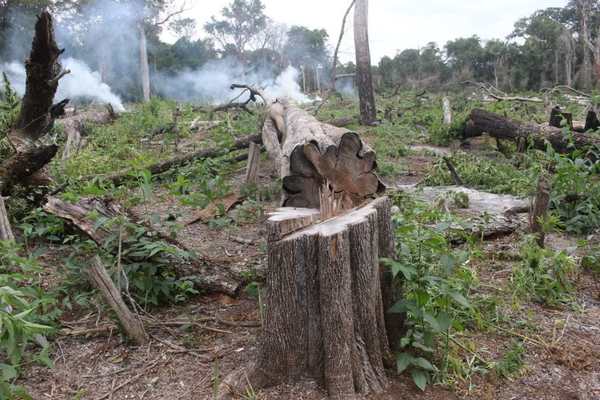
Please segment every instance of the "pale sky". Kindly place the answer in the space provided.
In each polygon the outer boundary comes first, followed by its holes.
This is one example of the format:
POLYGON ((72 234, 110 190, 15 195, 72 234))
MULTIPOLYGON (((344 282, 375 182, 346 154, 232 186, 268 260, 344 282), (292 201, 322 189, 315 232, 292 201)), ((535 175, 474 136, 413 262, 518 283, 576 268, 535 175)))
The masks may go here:
MULTIPOLYGON (((436 42, 442 47, 448 40, 477 34, 483 39, 504 38, 512 31, 514 23, 520 18, 528 16, 536 10, 549 7, 561 7, 566 5, 566 0, 384 0, 370 0, 369 5, 370 13, 369 18, 372 61, 375 65, 383 55, 394 56, 398 50, 421 47, 432 41, 436 42)), ((349 4, 349 0, 262 0, 266 7, 265 14, 277 22, 292 25, 301 25, 311 28, 325 28, 330 36, 329 46, 334 47, 338 37, 343 15, 349 4)), ((199 29, 213 15, 219 15, 222 8, 231 2, 229 0, 195 0, 186 16, 196 19, 199 29)), ((352 19, 349 19, 350 25, 341 47, 340 58, 345 62, 353 59, 352 19)), ((207 34, 200 30, 199 36, 204 38, 207 34)), ((165 35, 165 39, 169 41, 169 35, 165 35)))

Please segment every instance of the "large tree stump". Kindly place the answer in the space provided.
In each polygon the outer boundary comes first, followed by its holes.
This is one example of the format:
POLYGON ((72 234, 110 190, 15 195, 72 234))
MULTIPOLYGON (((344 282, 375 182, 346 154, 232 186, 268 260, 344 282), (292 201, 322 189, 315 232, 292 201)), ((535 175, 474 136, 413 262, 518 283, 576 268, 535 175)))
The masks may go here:
POLYGON ((26 88, 16 126, 8 133, 8 137, 16 152, 0 165, 0 194, 7 193, 12 186, 17 183, 22 183, 41 169, 55 156, 58 149, 55 145, 42 143, 38 140, 51 131, 55 119, 64 113, 64 108, 68 100, 63 101, 53 106, 53 100, 61 77, 69 71, 63 71, 58 59, 62 52, 58 47, 55 40, 52 16, 47 12, 42 12, 37 21, 30 56, 26 63, 26 88))
POLYGON ((314 379, 324 387, 332 399, 351 399, 357 394, 381 393, 388 383, 384 368, 392 358, 385 327, 379 255, 389 256, 394 247, 390 216, 390 201, 386 198, 380 198, 363 207, 314 225, 302 228, 316 216, 316 211, 288 208, 280 210, 267 223, 268 239, 268 265, 263 327, 259 340, 257 362, 250 367, 230 375, 224 382, 224 388, 238 390, 249 383, 256 389, 291 382, 304 378, 314 379), (290 227, 296 227, 301 229, 290 234, 290 227))
POLYGON ((279 168, 283 183, 284 198, 282 206, 289 207, 320 208, 320 193, 324 185, 328 185, 345 209, 351 209, 374 197, 375 193, 382 193, 386 189, 375 173, 376 165, 375 152, 365 144, 355 132, 322 123, 304 110, 284 102, 276 102, 269 107, 269 115, 263 128, 263 142, 269 154, 279 168))

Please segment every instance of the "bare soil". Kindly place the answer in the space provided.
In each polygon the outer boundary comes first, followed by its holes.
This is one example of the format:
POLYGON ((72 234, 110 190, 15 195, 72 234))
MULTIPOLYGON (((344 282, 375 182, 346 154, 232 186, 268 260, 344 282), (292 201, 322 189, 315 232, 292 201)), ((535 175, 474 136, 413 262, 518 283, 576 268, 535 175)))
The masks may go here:
MULTIPOLYGON (((102 331, 95 335, 69 336, 59 335, 55 338, 52 357, 55 365, 52 369, 31 365, 18 383, 25 385, 35 400, 108 399, 169 400, 174 399, 212 399, 215 388, 225 376, 254 358, 259 318, 258 300, 243 291, 237 299, 222 295, 200 296, 186 303, 151 311, 151 341, 147 346, 139 347, 126 342, 116 329, 102 331), (175 322, 183 319, 197 321, 193 326, 176 326, 175 322)), ((459 339, 471 345, 482 358, 498 360, 515 340, 523 341, 526 349, 525 366, 520 375, 511 379, 498 378, 493 372, 459 378, 453 387, 431 386, 424 393, 416 388, 409 377, 390 374, 391 384, 385 393, 369 397, 374 400, 411 399, 444 400, 448 399, 549 400, 600 400, 600 282, 590 272, 581 272, 577 282, 577 307, 552 309, 531 303, 510 306, 500 311, 524 328, 517 330, 466 331, 459 339)), ((227 268, 250 271, 264 270, 265 260, 262 222, 265 216, 259 216, 255 222, 219 228, 200 223, 189 226, 179 233, 178 239, 201 254, 227 268)), ((506 289, 512 266, 518 259, 517 245, 520 233, 485 243, 484 255, 475 267, 481 284, 478 290, 506 299, 511 295, 506 289)), ((314 400, 327 399, 315 382, 305 381, 259 391, 256 398, 267 400, 299 399, 314 400)), ((133 209, 137 213, 188 216, 194 209, 183 207, 167 191, 158 191, 152 203, 143 208, 133 209)), ((115 325, 105 311, 66 315, 62 323, 69 328, 88 329, 115 325)), ((410 163, 414 175, 401 180, 402 184, 416 183, 435 157, 411 156, 410 163)), ((553 234, 549 239, 550 246, 564 250, 574 245, 576 238, 553 234)), ((271 183, 270 166, 262 167, 261 184, 271 183)), ((234 186, 239 187, 243 174, 242 170, 233 178, 234 186)), ((474 357, 470 351, 460 351, 467 363, 474 357)), ((55 258, 47 256, 48 269, 55 268, 55 258)), ((265 205, 265 213, 276 206, 275 200, 265 205)), ((229 213, 235 219, 236 209, 229 213)))

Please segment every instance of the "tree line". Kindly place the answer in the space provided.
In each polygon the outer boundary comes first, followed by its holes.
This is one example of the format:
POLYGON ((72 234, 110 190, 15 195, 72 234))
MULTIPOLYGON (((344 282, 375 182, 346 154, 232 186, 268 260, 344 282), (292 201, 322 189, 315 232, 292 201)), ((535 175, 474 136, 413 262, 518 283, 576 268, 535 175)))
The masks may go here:
MULTIPOLYGON (((333 57, 327 31, 299 26, 289 27, 274 21, 265 14, 265 6, 261 0, 234 0, 203 25, 205 36, 196 40, 197 27, 194 20, 184 17, 187 4, 183 1, 153 0, 80 0, 0 0, 0 60, 25 60, 24 43, 30 41, 35 16, 46 7, 58 16, 60 44, 74 57, 84 60, 91 68, 100 72, 104 81, 129 101, 147 97, 153 74, 175 75, 183 71, 199 69, 211 61, 230 58, 246 70, 270 70, 275 75, 289 65, 304 71, 302 84, 310 91, 329 85, 333 57), (173 44, 161 41, 162 32, 167 29, 176 34, 178 38, 173 44), (121 8, 129 12, 118 12, 121 8)), ((564 8, 544 8, 517 21, 512 32, 504 39, 483 40, 477 36, 450 40, 442 47, 432 42, 419 49, 405 49, 392 57, 384 56, 373 69, 375 87, 380 91, 393 87, 409 89, 426 88, 434 89, 450 83, 471 80, 490 83, 504 91, 536 90, 560 84, 590 90, 600 83, 600 3, 592 0, 571 0, 564 8)), ((336 67, 337 74, 356 73, 355 64, 351 62, 336 67)))

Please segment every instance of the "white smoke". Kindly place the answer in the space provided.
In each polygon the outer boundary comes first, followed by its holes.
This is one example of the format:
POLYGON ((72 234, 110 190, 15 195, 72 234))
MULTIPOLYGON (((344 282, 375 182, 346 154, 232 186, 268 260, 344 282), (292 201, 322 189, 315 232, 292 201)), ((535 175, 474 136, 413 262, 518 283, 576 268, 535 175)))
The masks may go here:
POLYGON ((288 66, 275 80, 272 84, 265 86, 264 93, 268 98, 268 102, 280 98, 286 98, 300 104, 310 102, 311 100, 308 96, 303 93, 298 82, 299 75, 299 71, 295 68, 288 66))
POLYGON ((247 71, 232 59, 211 60, 198 70, 189 70, 173 75, 160 74, 154 77, 153 84, 158 91, 160 95, 180 101, 217 104, 226 102, 240 93, 239 89, 235 91, 230 90, 231 83, 242 83, 261 89, 268 101, 277 98, 285 98, 298 103, 304 103, 312 101, 309 97, 303 94, 298 83, 299 71, 292 67, 288 67, 278 77, 271 70, 253 71, 247 71))
MULTIPOLYGON (((107 84, 102 81, 99 73, 90 69, 84 62, 71 58, 67 58, 61 62, 64 68, 68 69, 72 72, 61 79, 57 93, 56 98, 61 99, 65 98, 74 99, 83 98, 92 100, 101 103, 110 103, 117 112, 125 111, 122 100, 115 94, 107 84)), ((0 64, 0 71, 5 72, 11 84, 17 93, 22 96, 25 91, 26 72, 23 64, 14 61, 9 63, 0 64)))

